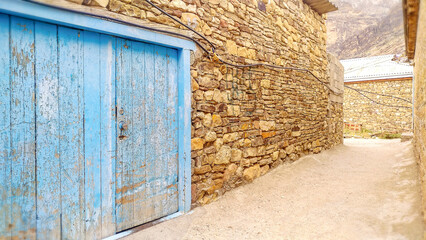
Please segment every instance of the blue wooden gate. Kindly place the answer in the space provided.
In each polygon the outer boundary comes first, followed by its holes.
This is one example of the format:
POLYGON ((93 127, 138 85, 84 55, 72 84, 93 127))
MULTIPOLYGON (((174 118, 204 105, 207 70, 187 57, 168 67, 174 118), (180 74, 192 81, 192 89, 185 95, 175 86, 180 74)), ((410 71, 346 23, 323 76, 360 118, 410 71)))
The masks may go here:
POLYGON ((93 32, 18 17, 0 13, 0 204, 0 239, 98 239, 179 211, 178 179, 178 50, 93 32))

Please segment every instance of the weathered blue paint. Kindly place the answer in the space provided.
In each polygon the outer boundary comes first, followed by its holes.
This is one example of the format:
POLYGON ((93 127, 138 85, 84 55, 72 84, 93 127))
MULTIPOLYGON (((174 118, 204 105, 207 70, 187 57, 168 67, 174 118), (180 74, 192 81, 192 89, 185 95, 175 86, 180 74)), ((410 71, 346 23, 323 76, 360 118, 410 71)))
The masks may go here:
POLYGON ((58 27, 58 35, 59 55, 58 59, 59 73, 59 91, 60 127, 59 131, 60 139, 60 147, 59 156, 61 167, 61 207, 60 211, 62 215, 62 238, 67 239, 84 239, 85 230, 84 173, 84 131, 83 118, 84 114, 83 73, 83 59, 84 53, 83 48, 84 32, 78 30, 62 27, 58 27))
MULTIPOLYGON (((191 201, 190 136, 190 92, 189 50, 181 48, 175 49, 163 47, 179 45, 189 49, 191 44, 184 45, 168 37, 170 46, 162 41, 162 46, 144 43, 103 34, 80 30, 0 14, 0 53, 3 57, 0 61, 0 110, 5 110, 0 113, 0 138, 0 167, 1 192, 0 237, 39 238, 96 239, 110 236, 116 232, 169 215, 178 211, 182 213, 189 210, 191 201), (121 120, 129 126, 124 132, 119 129, 121 120), (122 106, 125 114, 119 114, 122 106)), ((18 14, 23 16, 23 9, 32 4, 16 1, 18 14)), ((75 14, 68 18, 67 26, 81 26, 76 23, 75 14)), ((37 11, 33 9, 24 16, 37 19, 37 11)), ((126 34, 145 33, 131 27, 126 34)), ((12 10, 5 10, 5 1, 0 0, 0 11, 7 12, 12 10)), ((87 25, 94 27, 90 22, 100 20, 89 18, 87 25)), ((139 40, 145 40, 146 36, 135 34, 139 40)), ((55 15, 58 10, 49 10, 55 15)))
POLYGON ((10 19, 8 15, 0 14, 0 83, 0 187, 0 236, 7 238, 11 238, 10 224, 11 226, 11 166, 12 162, 10 158, 10 141, 11 137, 10 126, 10 110, 11 106, 10 91, 10 58, 9 33, 10 19))
POLYGON ((176 129, 172 129, 172 125, 177 119, 176 113, 177 99, 177 73, 170 77, 168 68, 177 69, 177 51, 159 46, 141 43, 122 39, 118 39, 117 64, 117 104, 118 114, 117 118, 119 137, 117 143, 117 193, 116 197, 117 211, 117 231, 124 230, 178 211, 177 187, 173 187, 177 181, 177 143, 177 139, 171 139, 177 136, 176 129), (128 125, 126 130, 120 130, 120 123, 128 125), (173 56, 168 55, 168 50, 173 56))
POLYGON ((15 17, 11 17, 10 27, 11 51, 11 132, 11 148, 12 174, 11 178, 12 184, 12 227, 11 225, 12 236, 21 239, 36 239, 36 204, 35 193, 36 189, 35 162, 35 104, 36 98, 35 94, 34 73, 34 22, 30 20, 15 17))
POLYGON ((132 83, 131 60, 132 42, 124 39, 117 39, 117 93, 116 97, 118 114, 117 119, 117 131, 119 136, 117 140, 117 183, 116 206, 117 228, 118 231, 132 227, 134 208, 134 197, 133 176, 132 172, 134 166, 132 152, 133 129, 132 116, 133 111, 132 98, 133 90, 132 83), (127 130, 120 129, 120 125, 124 127, 127 123, 127 130))
POLYGON ((177 78, 178 80, 177 57, 177 50, 168 48, 166 53, 167 67, 167 74, 166 79, 168 79, 167 84, 167 109, 165 110, 167 119, 167 128, 168 136, 166 140, 166 145, 168 153, 166 172, 167 180, 167 204, 166 209, 173 209, 174 212, 178 211, 178 185, 177 187, 178 179, 178 104, 178 85, 177 78))
POLYGON ((133 107, 132 110, 132 135, 133 139, 131 140, 133 153, 133 177, 134 199, 133 205, 134 205, 132 224, 137 224, 142 222, 146 222, 146 145, 147 141, 146 132, 146 93, 145 86, 146 82, 145 73, 145 44, 140 42, 132 42, 132 52, 131 59, 132 63, 131 76, 131 83, 133 92, 132 97, 133 97, 132 102, 133 107))
POLYGON ((57 26, 40 22, 35 22, 35 60, 36 112, 36 155, 37 163, 36 167, 37 185, 36 195, 37 223, 37 238, 42 239, 59 239, 61 231, 60 218, 60 193, 59 128, 59 104, 58 87, 59 87, 57 65, 58 54, 57 49, 57 26))
POLYGON ((195 50, 195 45, 193 42, 186 40, 133 27, 88 16, 61 10, 54 9, 44 6, 20 0, 16 0, 12 1, 8 0, 0 0, 0 12, 6 13, 52 23, 65 26, 73 27, 77 27, 81 29, 123 37, 130 39, 151 43, 168 47, 172 47, 180 49, 186 49, 195 50))
POLYGON ((146 192, 145 194, 147 199, 145 206, 145 213, 153 213, 155 208, 155 199, 156 187, 155 182, 155 171, 156 167, 155 163, 156 147, 156 139, 157 135, 155 130, 156 124, 155 119, 156 121, 155 112, 156 112, 155 103, 155 49, 153 45, 145 45, 145 75, 146 103, 146 109, 147 113, 152 113, 146 115, 146 134, 147 138, 146 147, 146 192))
POLYGON ((181 50, 178 54, 178 91, 179 131, 178 140, 179 144, 178 148, 179 164, 179 211, 184 212, 190 211, 191 205, 191 138, 190 140, 191 132, 191 97, 190 54, 190 50, 181 50))
MULTIPOLYGON (((101 209, 101 203, 100 160, 100 70, 100 46, 99 42, 101 34, 85 31, 84 36, 84 86, 84 131, 85 183, 84 182, 85 190, 85 239, 99 239, 101 235, 99 226, 101 225, 100 215, 101 209)), ((104 71, 109 69, 103 69, 104 71)))
POLYGON ((155 56, 154 65, 155 63, 154 72, 154 82, 155 86, 154 103, 155 112, 151 113, 155 117, 153 122, 157 123, 153 127, 154 131, 153 134, 155 137, 152 145, 155 150, 154 154, 151 158, 155 164, 154 194, 153 198, 154 200, 154 207, 152 215, 154 215, 154 219, 156 219, 163 216, 165 201, 163 197, 164 191, 166 186, 164 173, 165 167, 165 159, 166 155, 165 142, 167 140, 166 123, 166 119, 165 102, 167 101, 166 90, 166 79, 165 75, 167 72, 165 71, 166 61, 165 59, 166 51, 165 47, 154 46, 154 58, 155 56))
POLYGON ((116 231, 115 200, 115 194, 116 186, 115 182, 116 150, 116 128, 117 124, 116 123, 115 78, 116 74, 115 70, 116 46, 116 38, 108 35, 101 35, 100 39, 101 53, 102 57, 100 59, 100 77, 101 107, 100 111, 101 131, 101 171, 102 195, 101 218, 102 224, 101 229, 103 238, 114 234, 116 231))

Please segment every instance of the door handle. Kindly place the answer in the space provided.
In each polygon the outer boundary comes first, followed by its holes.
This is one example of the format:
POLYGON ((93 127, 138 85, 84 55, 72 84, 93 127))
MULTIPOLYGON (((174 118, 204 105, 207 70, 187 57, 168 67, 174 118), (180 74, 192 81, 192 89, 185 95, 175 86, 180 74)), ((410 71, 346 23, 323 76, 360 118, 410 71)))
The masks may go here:
POLYGON ((128 124, 122 121, 119 123, 119 128, 121 131, 125 131, 128 130, 128 124))
POLYGON ((128 124, 122 121, 120 122, 119 123, 120 134, 119 137, 120 140, 124 140, 127 139, 127 136, 124 135, 123 132, 124 131, 128 130, 128 124))

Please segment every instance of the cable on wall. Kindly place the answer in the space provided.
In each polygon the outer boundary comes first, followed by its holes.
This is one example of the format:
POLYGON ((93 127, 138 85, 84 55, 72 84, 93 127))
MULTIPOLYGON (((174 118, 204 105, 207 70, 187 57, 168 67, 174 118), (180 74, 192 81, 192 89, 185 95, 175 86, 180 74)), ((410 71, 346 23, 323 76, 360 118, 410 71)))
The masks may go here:
POLYGON ((224 60, 219 57, 215 52, 215 47, 213 43, 200 33, 195 30, 172 16, 149 0, 144 0, 149 4, 173 20, 195 33, 203 39, 207 41, 211 47, 213 51, 208 51, 198 40, 186 35, 174 32, 146 26, 110 17, 103 16, 98 14, 85 12, 66 8, 58 6, 48 4, 40 2, 33 0, 24 0, 26 1, 45 6, 50 7, 61 10, 90 16, 109 21, 123 24, 144 29, 148 30, 172 35, 181 37, 190 40, 200 47, 204 52, 208 54, 210 58, 214 61, 223 63, 223 64, 238 68, 260 67, 261 66, 268 68, 278 69, 283 70, 291 70, 309 73, 315 80, 319 82, 327 88, 336 95, 342 95, 344 92, 337 92, 330 88, 327 83, 321 80, 311 71, 309 69, 292 67, 287 67, 276 65, 261 63, 241 65, 232 63, 224 60))
POLYGON ((189 40, 193 42, 203 50, 204 52, 209 53, 209 51, 199 42, 195 39, 189 36, 183 34, 170 31, 151 27, 146 26, 126 21, 119 19, 114 18, 96 14, 94 13, 90 13, 62 7, 44 3, 33 0, 23 0, 25 1, 33 3, 40 5, 57 9, 74 13, 81 14, 105 20, 112 22, 123 24, 130 26, 136 27, 147 30, 162 33, 168 34, 184 38, 189 40))
POLYGON ((291 70, 305 72, 309 73, 311 75, 318 81, 323 85, 325 86, 331 91, 335 94, 339 95, 343 94, 341 93, 335 92, 334 90, 329 87, 326 83, 321 80, 312 72, 308 69, 292 67, 287 67, 276 65, 260 63, 254 64, 240 65, 232 63, 231 63, 220 58, 215 52, 215 47, 213 43, 211 42, 204 36, 200 33, 190 27, 179 20, 175 18, 169 14, 161 8, 156 5, 149 0, 145 0, 148 4, 155 8, 173 20, 190 30, 205 40, 211 45, 212 49, 212 53, 208 53, 212 55, 213 60, 215 60, 227 65, 238 68, 257 67, 262 66, 264 67, 285 70, 291 70))
POLYGON ((323 85, 325 86, 336 95, 340 95, 343 93, 338 93, 336 92, 332 89, 324 82, 317 77, 311 71, 307 69, 292 67, 286 67, 275 65, 261 63, 244 65, 240 65, 231 63, 226 61, 219 58, 218 60, 223 63, 230 66, 238 68, 257 67, 261 66, 275 69, 286 70, 293 70, 297 71, 306 72, 313 76, 313 77, 323 85))
POLYGON ((349 89, 353 90, 364 97, 373 102, 379 105, 385 106, 387 107, 402 108, 406 108, 411 109, 412 107, 403 106, 395 105, 391 105, 378 102, 369 97, 362 93, 363 92, 359 90, 345 85, 344 87, 345 87, 349 89))
POLYGON ((161 8, 156 5, 150 1, 149 0, 145 0, 148 4, 155 8, 165 15, 181 25, 185 27, 196 34, 203 39, 208 42, 212 49, 213 54, 215 52, 215 48, 214 44, 210 41, 203 35, 186 24, 179 20, 174 17, 161 8))
MULTIPOLYGON (((398 99, 406 102, 412 104, 412 102, 406 99, 390 95, 378 93, 367 91, 366 90, 356 89, 357 90, 361 92, 377 95, 382 96, 398 99)), ((353 90, 355 90, 354 88, 348 87, 349 88, 353 90)))

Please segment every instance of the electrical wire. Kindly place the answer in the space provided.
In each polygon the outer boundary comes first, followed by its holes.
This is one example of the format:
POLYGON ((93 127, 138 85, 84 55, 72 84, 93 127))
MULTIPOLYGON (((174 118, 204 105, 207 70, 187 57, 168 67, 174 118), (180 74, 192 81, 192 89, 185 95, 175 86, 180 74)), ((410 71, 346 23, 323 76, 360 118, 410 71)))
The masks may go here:
POLYGON ((195 33, 210 44, 212 51, 208 51, 198 40, 186 35, 170 31, 159 29, 138 24, 110 17, 103 16, 98 14, 85 12, 44 3, 33 0, 24 0, 26 1, 45 6, 50 7, 61 10, 86 15, 93 17, 127 25, 144 29, 157 32, 164 33, 185 38, 192 41, 198 46, 214 60, 218 61, 226 65, 238 68, 242 68, 257 67, 261 66, 269 68, 284 70, 291 70, 310 73, 309 74, 316 80, 326 87, 332 92, 336 95, 342 95, 344 92, 337 92, 330 88, 327 83, 321 80, 312 72, 308 69, 292 67, 287 67, 276 65, 261 63, 241 65, 237 64, 231 63, 220 58, 215 52, 215 45, 204 36, 179 20, 175 18, 153 3, 148 0, 144 0, 149 4, 173 20, 195 33))
POLYGON ((260 63, 254 64, 240 65, 231 63, 226 61, 219 58, 219 61, 227 65, 238 68, 257 67, 261 66, 269 68, 284 70, 292 70, 297 71, 306 72, 313 76, 315 79, 315 80, 319 81, 322 85, 326 86, 329 90, 333 92, 334 94, 341 95, 342 93, 335 92, 334 90, 329 87, 326 83, 322 81, 317 77, 311 71, 307 69, 292 67, 287 67, 275 65, 260 63))
POLYGON ((147 30, 163 33, 180 37, 185 38, 192 41, 193 42, 202 49, 205 53, 210 53, 202 44, 195 39, 189 36, 183 34, 165 30, 146 26, 126 21, 110 17, 99 15, 98 14, 81 11, 76 10, 62 7, 32 0, 23 0, 25 1, 40 5, 57 9, 70 12, 89 16, 101 19, 111 21, 109 22, 114 22, 131 26, 147 30))
POLYGON ((379 105, 388 106, 386 107, 402 108, 406 108, 411 109, 412 107, 403 106, 395 105, 391 105, 378 102, 367 96, 357 89, 355 89, 351 87, 349 87, 345 85, 345 87, 355 91, 356 92, 369 100, 379 105))
POLYGON ((161 8, 156 5, 150 1, 149 0, 145 0, 148 4, 155 8, 165 15, 173 20, 178 23, 185 27, 196 34, 203 39, 209 43, 212 49, 213 54, 215 52, 215 48, 214 44, 210 41, 203 35, 198 32, 186 24, 179 20, 174 17, 161 8))
POLYGON ((220 58, 215 52, 215 47, 213 43, 211 42, 204 36, 198 32, 174 17, 169 14, 161 8, 156 5, 149 0, 145 0, 146 2, 173 20, 195 33, 202 38, 208 42, 211 46, 212 47, 213 59, 217 60, 222 63, 231 66, 238 68, 258 67, 261 66, 265 67, 270 68, 285 70, 291 70, 305 72, 309 73, 311 75, 318 81, 323 85, 325 86, 336 95, 341 95, 344 93, 340 93, 335 91, 331 88, 325 82, 320 80, 314 73, 307 69, 291 67, 287 67, 276 65, 262 63, 241 65, 232 63, 231 63, 220 58))
MULTIPOLYGON (((382 96, 389 97, 401 100, 409 103, 412 104, 412 102, 406 99, 390 95, 378 93, 376 93, 364 90, 359 89, 355 89, 361 92, 363 92, 376 95, 382 96)), ((349 89, 355 90, 354 88, 347 86, 347 88, 351 88, 349 89)))
MULTIPOLYGON (((269 77, 274 78, 280 78, 280 77, 273 73, 265 71, 254 70, 249 68, 240 68, 242 70, 242 74, 249 74, 251 76, 253 75, 250 73, 254 73, 254 75, 258 77, 261 76, 269 77), (248 73, 247 73, 245 69, 247 69, 248 73), (257 74, 259 75, 256 75, 257 74)), ((272 82, 277 82, 281 84, 286 83, 286 81, 281 79, 274 79, 276 80, 272 80, 272 82)), ((259 79, 255 79, 251 77, 248 78, 252 80, 250 81, 259 81, 259 79)), ((272 69, 271 71, 273 71, 277 73, 279 73, 279 70, 272 69)), ((229 73, 227 68, 227 70, 226 75, 230 74, 229 73)), ((248 80, 246 79, 245 79, 242 75, 242 80, 248 80)), ((232 71, 231 75, 235 74, 232 71)), ((239 68, 232 68, 238 70, 239 68)), ((293 88, 288 88, 289 90, 293 88)), ((238 73, 239 72, 235 73, 238 74, 238 73)))

